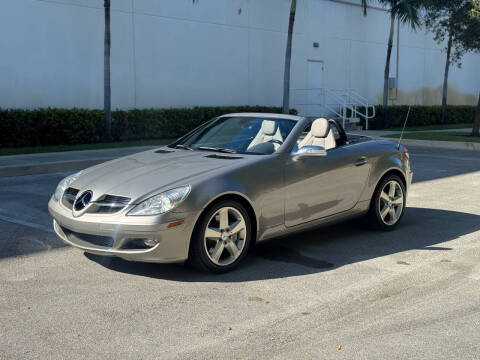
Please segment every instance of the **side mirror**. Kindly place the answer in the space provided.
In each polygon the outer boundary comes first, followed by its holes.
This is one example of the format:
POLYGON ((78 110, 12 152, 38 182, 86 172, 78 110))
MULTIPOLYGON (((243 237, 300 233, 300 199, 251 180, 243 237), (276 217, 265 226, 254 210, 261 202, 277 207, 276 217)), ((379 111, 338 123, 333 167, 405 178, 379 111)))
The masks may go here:
POLYGON ((292 152, 292 157, 294 161, 304 157, 322 157, 327 156, 327 152, 324 147, 320 146, 303 146, 303 147, 297 150, 292 152))

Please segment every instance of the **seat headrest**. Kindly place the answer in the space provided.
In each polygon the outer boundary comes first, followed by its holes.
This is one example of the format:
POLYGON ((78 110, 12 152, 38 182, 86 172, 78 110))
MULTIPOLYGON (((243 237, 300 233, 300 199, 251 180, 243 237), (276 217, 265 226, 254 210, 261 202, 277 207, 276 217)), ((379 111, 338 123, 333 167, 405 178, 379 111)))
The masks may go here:
POLYGON ((312 123, 311 130, 312 135, 317 138, 324 138, 328 135, 330 128, 330 126, 327 120, 323 118, 318 118, 312 123))
POLYGON ((266 135, 272 136, 276 133, 277 129, 277 124, 275 121, 267 120, 263 120, 261 128, 263 133, 266 135))

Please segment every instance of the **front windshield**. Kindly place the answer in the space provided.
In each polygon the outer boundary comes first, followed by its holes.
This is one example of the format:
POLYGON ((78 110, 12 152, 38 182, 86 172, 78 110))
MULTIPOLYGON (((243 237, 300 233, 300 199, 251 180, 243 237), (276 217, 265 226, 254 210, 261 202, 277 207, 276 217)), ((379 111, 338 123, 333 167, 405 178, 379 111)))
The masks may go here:
POLYGON ((193 134, 175 145, 175 147, 183 148, 189 150, 196 150, 215 151, 245 154, 271 154, 278 150, 296 124, 295 120, 255 117, 222 117, 201 128, 193 134))

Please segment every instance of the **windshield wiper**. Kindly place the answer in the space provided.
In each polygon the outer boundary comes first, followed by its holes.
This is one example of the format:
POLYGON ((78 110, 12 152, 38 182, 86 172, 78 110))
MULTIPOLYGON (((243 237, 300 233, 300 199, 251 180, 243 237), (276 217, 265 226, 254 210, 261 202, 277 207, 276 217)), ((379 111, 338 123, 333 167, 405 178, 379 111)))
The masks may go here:
POLYGON ((238 152, 236 151, 231 149, 216 147, 205 147, 201 146, 203 147, 198 147, 199 150, 213 151, 217 152, 226 153, 236 154, 238 152))
POLYGON ((181 144, 177 144, 179 145, 175 145, 175 148, 179 148, 192 151, 195 151, 195 149, 187 145, 181 144))

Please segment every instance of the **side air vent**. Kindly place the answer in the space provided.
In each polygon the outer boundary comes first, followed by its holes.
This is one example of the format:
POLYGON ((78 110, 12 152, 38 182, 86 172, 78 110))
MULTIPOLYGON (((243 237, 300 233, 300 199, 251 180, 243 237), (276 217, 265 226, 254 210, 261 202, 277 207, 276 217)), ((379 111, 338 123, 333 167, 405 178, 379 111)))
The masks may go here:
POLYGON ((209 158, 220 159, 231 160, 235 160, 242 159, 242 157, 227 156, 225 155, 211 154, 213 155, 208 155, 204 157, 209 158))
POLYGON ((163 149, 158 149, 160 150, 156 150, 155 153, 160 153, 164 154, 169 153, 173 153, 174 151, 165 150, 163 149))

